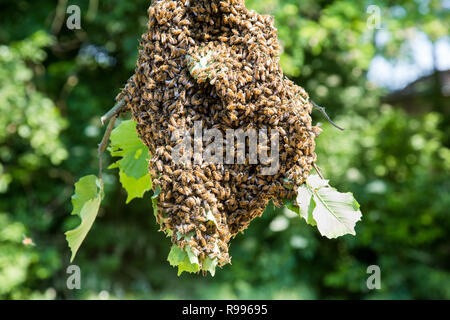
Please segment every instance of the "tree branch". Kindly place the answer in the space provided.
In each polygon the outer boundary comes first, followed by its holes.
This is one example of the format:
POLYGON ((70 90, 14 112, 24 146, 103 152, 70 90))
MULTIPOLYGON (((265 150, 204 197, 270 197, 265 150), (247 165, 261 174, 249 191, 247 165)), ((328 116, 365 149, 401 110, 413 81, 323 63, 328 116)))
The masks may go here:
POLYGON ((325 179, 317 165, 315 163, 312 165, 316 172, 317 172, 321 179, 325 180, 325 179))
POLYGON ((64 18, 65 18, 67 4, 68 0, 59 0, 57 6, 55 15, 51 28, 53 34, 58 34, 60 31, 64 22, 64 18))
POLYGON ((314 108, 318 109, 327 120, 328 122, 338 129, 342 131, 346 130, 345 129, 339 126, 332 121, 326 112, 324 107, 322 107, 318 105, 314 102, 311 99, 311 102, 314 108))
POLYGON ((102 125, 103 125, 108 121, 119 113, 124 108, 125 104, 125 100, 123 99, 120 100, 120 101, 116 103, 116 105, 103 116, 101 118, 102 125))
POLYGON ((102 159, 103 153, 106 149, 110 136, 115 124, 116 118, 117 120, 117 115, 113 115, 109 123, 101 142, 98 146, 99 167, 99 172, 98 176, 100 181, 102 181, 102 174, 103 166, 102 159))

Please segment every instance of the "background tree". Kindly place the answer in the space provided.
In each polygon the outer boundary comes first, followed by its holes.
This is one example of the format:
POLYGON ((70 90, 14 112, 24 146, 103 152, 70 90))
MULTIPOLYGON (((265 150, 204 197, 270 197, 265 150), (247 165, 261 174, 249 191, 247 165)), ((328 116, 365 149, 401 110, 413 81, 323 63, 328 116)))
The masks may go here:
MULTIPOLYGON (((234 264, 218 271, 214 279, 188 275, 178 278, 165 260, 170 247, 162 233, 157 233, 149 196, 125 206, 126 193, 120 188, 115 171, 105 172, 104 177, 107 197, 96 222, 75 261, 82 269, 82 290, 73 292, 66 289, 65 282, 70 255, 63 233, 78 224, 78 219, 69 216, 74 182, 80 177, 97 171, 96 145, 104 131, 98 118, 112 106, 114 98, 134 70, 139 39, 145 28, 149 1, 66 1, 20 1, 2 3, 0 37, 0 298, 96 298, 100 297, 136 298, 450 298, 449 251, 450 166, 448 101, 438 96, 437 81, 430 99, 438 101, 431 112, 413 115, 380 101, 387 91, 376 86, 366 78, 371 62, 377 54, 393 61, 408 59, 408 39, 422 32, 433 42, 449 36, 449 11, 444 1, 354 1, 272 0, 246 1, 248 7, 274 16, 282 46, 281 63, 285 74, 307 90, 315 102, 324 106, 336 122, 347 129, 342 134, 324 122, 325 131, 317 141, 319 165, 337 188, 354 192, 365 215, 357 227, 357 235, 331 241, 324 238, 287 210, 268 209, 262 218, 255 220, 245 234, 237 237, 230 248, 234 264), (367 28, 367 6, 379 5, 382 15, 382 30, 389 35, 381 46, 375 41, 380 30, 367 28), (369 291, 366 287, 366 268, 372 264, 380 265, 382 274, 382 290, 369 291), (65 25, 66 6, 78 4, 82 11, 81 30, 68 30, 65 25), (24 236, 32 238, 36 246, 23 244, 24 236)), ((313 113, 314 122, 323 122, 321 114, 313 113)))

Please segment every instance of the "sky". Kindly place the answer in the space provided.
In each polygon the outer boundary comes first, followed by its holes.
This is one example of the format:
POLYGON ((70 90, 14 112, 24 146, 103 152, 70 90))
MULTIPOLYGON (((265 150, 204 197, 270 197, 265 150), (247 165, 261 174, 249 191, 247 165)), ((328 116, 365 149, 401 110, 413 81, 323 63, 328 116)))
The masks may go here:
MULTIPOLYGON (((423 33, 418 33, 416 37, 411 40, 409 44, 412 51, 412 61, 408 61, 404 60, 394 64, 391 63, 381 56, 377 56, 372 60, 368 75, 369 80, 379 86, 394 90, 402 89, 406 85, 423 76, 431 74, 433 70, 433 64, 432 47, 431 43, 423 33)), ((437 64, 438 70, 446 70, 450 69, 450 37, 439 39, 436 44, 437 48, 437 64)), ((377 38, 377 42, 385 42, 387 35, 380 32, 379 38, 377 38)))

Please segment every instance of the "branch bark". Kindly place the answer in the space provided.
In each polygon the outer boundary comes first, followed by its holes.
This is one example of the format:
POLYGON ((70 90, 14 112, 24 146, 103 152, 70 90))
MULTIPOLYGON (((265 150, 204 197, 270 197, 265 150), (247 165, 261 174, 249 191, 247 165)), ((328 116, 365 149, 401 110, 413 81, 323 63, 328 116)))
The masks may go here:
POLYGON ((325 180, 325 179, 317 165, 315 163, 312 165, 315 170, 318 174, 321 179, 325 180))
POLYGON ((99 167, 99 172, 98 176, 100 181, 102 181, 102 174, 103 166, 102 159, 103 153, 106 149, 110 136, 115 124, 117 117, 117 115, 113 115, 109 123, 101 142, 98 146, 99 167))
POLYGON ((125 100, 123 99, 119 101, 118 101, 114 107, 110 110, 103 116, 101 118, 102 125, 103 125, 112 118, 120 113, 125 106, 125 100))

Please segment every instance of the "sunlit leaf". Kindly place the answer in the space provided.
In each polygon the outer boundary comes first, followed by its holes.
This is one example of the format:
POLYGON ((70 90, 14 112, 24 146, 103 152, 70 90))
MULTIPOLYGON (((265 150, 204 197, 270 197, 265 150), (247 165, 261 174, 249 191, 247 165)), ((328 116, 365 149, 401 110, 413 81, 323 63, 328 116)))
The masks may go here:
POLYGON ((213 223, 218 229, 218 224, 216 219, 213 214, 209 209, 207 212, 206 219, 207 221, 213 223))
POLYGON ((298 215, 300 215, 299 208, 298 206, 294 205, 293 201, 285 201, 285 205, 288 210, 292 211, 298 215))
POLYGON ((123 158, 110 165, 109 169, 118 168, 119 170, 120 182, 128 194, 127 203, 136 198, 142 198, 145 193, 150 190, 152 184, 150 175, 148 171, 148 161, 150 157, 148 149, 141 141, 136 131, 136 123, 132 120, 121 122, 117 128, 113 130, 111 134, 109 151, 113 157, 119 157, 123 158))
POLYGON ((316 224, 319 231, 322 235, 328 238, 335 238, 347 234, 355 235, 355 229, 356 222, 360 220, 362 216, 359 205, 351 193, 341 193, 328 185, 328 181, 322 179, 316 175, 312 175, 298 190, 297 197, 297 202, 300 208, 300 215, 310 224, 316 224))
POLYGON ((188 246, 187 244, 185 249, 188 257, 191 264, 194 264, 199 265, 199 261, 197 256, 194 255, 189 245, 188 246))
POLYGON ((313 198, 308 188, 302 186, 298 189, 297 194, 297 202, 299 205, 299 213, 300 217, 304 218, 307 223, 315 227, 316 223, 314 220, 313 215, 314 214, 312 214, 315 207, 315 203, 313 198))
POLYGON ((91 175, 81 178, 75 185, 75 193, 72 197, 73 209, 72 214, 77 215, 81 218, 81 222, 78 227, 65 233, 67 242, 72 251, 71 262, 73 261, 79 248, 93 224, 96 218, 102 200, 102 196, 103 191, 100 183, 96 176, 91 175))
MULTIPOLYGON (((208 272, 213 276, 215 275, 215 270, 218 263, 218 258, 211 259, 208 257, 202 261, 193 253, 189 245, 185 245, 184 249, 179 248, 175 243, 172 247, 167 260, 168 260, 171 266, 178 267, 178 276, 180 276, 183 272, 196 273, 202 270, 208 272)), ((183 235, 177 232, 177 238, 179 241, 183 237, 187 242, 195 234, 193 232, 183 235)))
POLYGON ((200 269, 198 264, 192 264, 189 259, 187 255, 184 260, 178 265, 178 276, 179 276, 184 272, 192 273, 196 273, 199 272, 200 269))
POLYGON ((120 157, 122 158, 110 166, 109 168, 118 168, 125 173, 128 177, 132 177, 136 179, 141 179, 144 175, 149 175, 148 170, 148 162, 150 157, 148 148, 141 141, 136 131, 136 123, 131 120, 124 121, 116 128, 112 131, 110 139, 110 146, 109 151, 113 157, 120 157))
POLYGON ((132 177, 128 177, 122 170, 119 173, 121 183, 124 188, 127 192, 128 196, 126 202, 127 204, 136 198, 142 198, 145 193, 150 190, 152 186, 152 182, 149 175, 142 176, 139 180, 132 177))
POLYGON ((98 194, 99 190, 98 178, 94 175, 90 175, 81 178, 75 185, 75 191, 72 197, 72 202, 73 208, 72 215, 80 215, 82 208, 86 202, 90 200, 95 198, 98 194))
POLYGON ((182 249, 175 245, 172 245, 172 247, 169 253, 168 259, 167 259, 170 265, 175 267, 179 265, 187 256, 186 252, 182 249))
POLYGON ((189 257, 189 255, 187 251, 180 248, 176 245, 173 245, 170 252, 167 260, 168 260, 171 266, 178 267, 178 276, 179 276, 184 272, 194 273, 198 272, 200 268, 198 263, 192 263, 189 257))
POLYGON ((158 205, 157 207, 158 201, 158 197, 161 191, 160 187, 158 186, 152 197, 152 204, 154 216, 156 217, 158 213, 158 205))
POLYGON ((215 275, 215 270, 218 263, 217 259, 212 259, 208 257, 207 257, 203 263, 202 266, 202 270, 210 272, 211 276, 214 277, 215 275))

